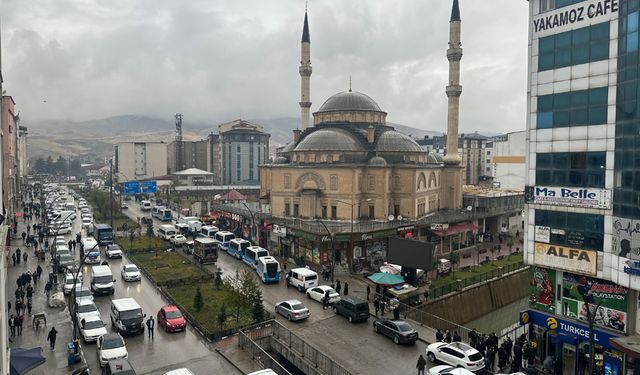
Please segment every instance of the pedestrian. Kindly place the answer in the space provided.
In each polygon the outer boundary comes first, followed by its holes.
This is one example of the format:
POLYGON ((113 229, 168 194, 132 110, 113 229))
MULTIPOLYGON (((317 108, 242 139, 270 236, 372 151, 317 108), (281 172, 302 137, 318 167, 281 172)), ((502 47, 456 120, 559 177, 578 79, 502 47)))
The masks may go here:
POLYGON ((347 294, 348 296, 349 286, 348 282, 345 282, 344 285, 344 293, 345 297, 347 294))
POLYGON ((493 373, 494 369, 495 357, 496 354, 495 349, 493 346, 489 346, 487 349, 486 363, 486 367, 489 369, 490 373, 493 373))
POLYGON ((336 285, 335 289, 337 293, 340 293, 341 289, 342 289, 341 285, 340 280, 338 280, 336 281, 336 285))
POLYGON ((283 262, 283 269, 286 274, 287 271, 287 262, 286 258, 283 262))
POLYGON ((15 320, 16 320, 16 324, 17 334, 18 336, 22 336, 23 325, 24 321, 24 315, 22 314, 20 315, 18 315, 15 320))
POLYGON ((23 240, 23 244, 26 238, 27 234, 27 233, 23 231, 21 235, 23 240))
POLYGON ((11 314, 10 318, 9 319, 10 335, 11 337, 15 337, 15 323, 16 323, 14 314, 11 314))
POLYGON ((426 365, 426 361, 422 355, 419 355, 419 358, 418 358, 416 367, 418 371, 418 375, 424 375, 424 373, 426 365))
POLYGON ((366 289, 367 297, 367 301, 371 300, 370 299, 370 295, 371 291, 370 286, 371 285, 367 284, 366 289))
POLYGON ((11 312, 10 311, 12 307, 12 305, 10 301, 7 301, 8 305, 7 312, 11 312))
POLYGON ((31 315, 32 309, 32 301, 30 298, 27 303, 27 311, 29 316, 31 315))
POLYGON ((498 350, 498 370, 501 371, 506 367, 507 359, 506 345, 503 343, 498 350))
POLYGON ((380 299, 380 311, 381 317, 384 317, 384 315, 387 303, 386 302, 382 296, 380 299))
POLYGON ((531 350, 529 344, 525 341, 522 346, 521 355, 521 367, 524 369, 528 368, 529 356, 530 356, 529 351, 531 350))
POLYGON ((452 336, 449 330, 446 330, 445 333, 445 342, 447 343, 451 343, 452 341, 452 336))
POLYGON ((399 308, 397 305, 393 310, 394 321, 395 320, 399 320, 400 318, 400 313, 399 308))
POLYGON ((48 281, 45 286, 45 293, 47 297, 48 299, 51 291, 53 286, 51 282, 52 281, 48 281))
POLYGON ((326 290, 324 295, 323 298, 323 310, 324 310, 329 306, 330 296, 330 291, 328 290, 326 290))
POLYGON ((17 265, 16 264, 16 255, 14 252, 12 255, 13 266, 17 265))
POLYGON ((36 270, 37 272, 38 278, 40 278, 43 271, 42 267, 39 265, 38 265, 36 270))
POLYGON ((20 264, 21 260, 21 252, 20 248, 17 248, 15 253, 16 257, 17 264, 20 264))
POLYGON ((19 299, 17 299, 15 305, 16 314, 20 315, 21 311, 22 311, 24 306, 23 302, 19 299))
POLYGON ((457 333, 459 332, 455 331, 454 332, 452 339, 452 342, 460 342, 462 341, 461 336, 457 333))
POLYGON ((50 344, 50 346, 51 350, 55 350, 55 344, 58 332, 56 331, 55 327, 52 327, 52 328, 48 334, 47 339, 47 340, 50 344))
POLYGON ((443 342, 444 340, 444 336, 443 332, 439 329, 438 328, 435 335, 436 339, 436 342, 443 342))
POLYGON ((148 337, 149 339, 153 339, 154 337, 154 330, 155 322, 153 318, 153 315, 149 315, 151 316, 147 319, 146 323, 148 330, 148 337))
POLYGON ((28 253, 26 251, 23 253, 23 257, 24 263, 26 265, 28 257, 28 253))
POLYGON ((380 299, 378 295, 377 294, 374 298, 374 305, 376 318, 378 315, 378 314, 380 307, 380 299))

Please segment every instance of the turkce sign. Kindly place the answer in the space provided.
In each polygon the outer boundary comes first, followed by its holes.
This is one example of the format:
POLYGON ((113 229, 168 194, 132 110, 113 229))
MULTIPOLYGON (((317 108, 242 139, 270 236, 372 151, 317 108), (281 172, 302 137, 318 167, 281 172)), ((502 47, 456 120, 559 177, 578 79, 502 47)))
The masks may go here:
POLYGON ((591 23, 597 18, 601 18, 618 12, 619 6, 619 0, 594 0, 586 2, 581 2, 577 5, 573 7, 563 7, 553 11, 543 13, 532 20, 534 33, 553 32, 557 29, 566 27, 577 28, 577 25, 591 23))
POLYGON ((586 275, 595 276, 597 271, 597 252, 592 250, 577 249, 537 242, 534 242, 534 261, 535 265, 555 268, 586 275))
POLYGON ((528 203, 565 206, 575 207, 590 208, 609 209, 611 205, 611 195, 610 190, 604 189, 574 188, 561 187, 535 186, 529 188, 529 194, 525 197, 528 203))

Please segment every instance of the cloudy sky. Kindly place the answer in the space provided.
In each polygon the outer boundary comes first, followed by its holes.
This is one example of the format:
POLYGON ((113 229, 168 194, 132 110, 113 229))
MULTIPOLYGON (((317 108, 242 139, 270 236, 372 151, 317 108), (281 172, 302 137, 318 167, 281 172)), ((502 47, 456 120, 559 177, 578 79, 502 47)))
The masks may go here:
MULTIPOLYGON (((124 114, 139 114, 171 119, 173 113, 180 112, 189 120, 216 123, 241 116, 249 119, 299 116, 299 80, 300 42, 305 0, 28 0, 5 0, 0 3, 4 88, 17 101, 23 121, 52 119, 85 120, 124 114)), ((446 97, 448 24, 451 0, 310 0, 309 8, 313 73, 311 79, 312 112, 316 110, 331 94, 346 90, 351 75, 354 90, 368 93, 389 115, 387 120, 427 130, 444 131, 446 126, 446 97)), ((528 3, 523 0, 460 0, 463 33, 461 131, 512 131, 525 129, 527 19, 528 3)))

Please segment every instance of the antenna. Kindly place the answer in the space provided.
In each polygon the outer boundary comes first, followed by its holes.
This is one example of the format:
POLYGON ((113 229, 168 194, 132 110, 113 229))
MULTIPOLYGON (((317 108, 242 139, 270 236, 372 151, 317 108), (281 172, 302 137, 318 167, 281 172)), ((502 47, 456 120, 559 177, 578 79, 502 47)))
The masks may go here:
POLYGON ((349 92, 352 92, 352 79, 350 74, 349 79, 349 92))
POLYGON ((305 3, 305 14, 307 12, 308 4, 308 0, 306 0, 305 3))

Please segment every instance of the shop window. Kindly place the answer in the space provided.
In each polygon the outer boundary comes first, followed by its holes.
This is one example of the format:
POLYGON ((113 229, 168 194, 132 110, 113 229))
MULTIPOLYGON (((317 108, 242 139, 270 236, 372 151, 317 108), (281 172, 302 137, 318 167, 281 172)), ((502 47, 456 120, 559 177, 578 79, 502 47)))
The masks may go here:
POLYGON ((293 215, 294 217, 298 217, 299 215, 299 204, 295 203, 294 204, 294 210, 293 215))
POLYGON ((369 219, 375 219, 375 206, 369 206, 369 219))
POLYGON ((333 205, 335 206, 331 206, 331 219, 334 219, 334 221, 337 217, 337 206, 333 205))
POLYGON ((284 215, 286 216, 290 216, 290 203, 285 203, 284 208, 284 215))

